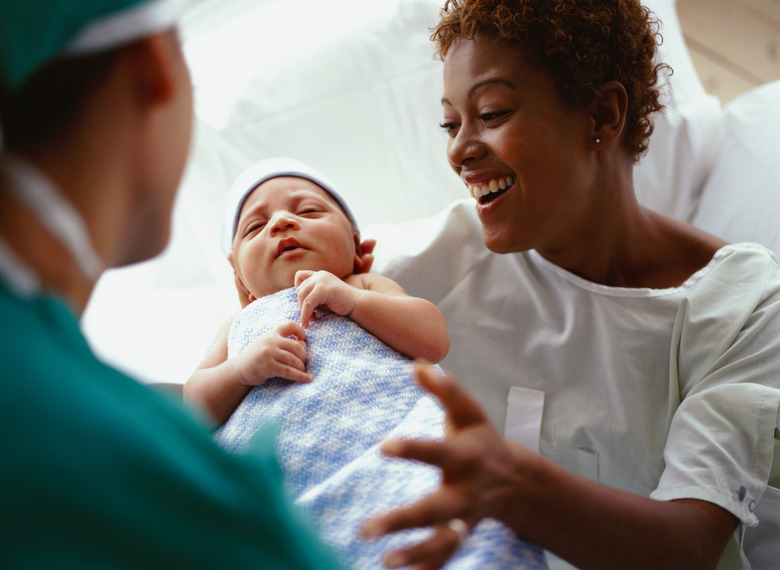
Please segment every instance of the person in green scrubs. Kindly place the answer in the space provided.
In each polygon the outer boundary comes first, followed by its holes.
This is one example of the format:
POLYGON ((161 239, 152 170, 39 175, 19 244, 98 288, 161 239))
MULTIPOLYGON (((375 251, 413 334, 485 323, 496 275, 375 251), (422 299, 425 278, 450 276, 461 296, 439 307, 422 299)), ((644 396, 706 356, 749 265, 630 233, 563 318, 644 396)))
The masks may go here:
POLYGON ((285 496, 273 450, 273 433, 263 432, 247 455, 229 456, 213 442, 209 430, 182 403, 141 384, 97 360, 79 329, 79 317, 102 270, 146 260, 162 251, 169 238, 171 210, 189 150, 192 121, 192 87, 175 26, 181 2, 125 0, 0 0, 0 274, 0 455, 0 568, 336 568, 339 563, 285 496))

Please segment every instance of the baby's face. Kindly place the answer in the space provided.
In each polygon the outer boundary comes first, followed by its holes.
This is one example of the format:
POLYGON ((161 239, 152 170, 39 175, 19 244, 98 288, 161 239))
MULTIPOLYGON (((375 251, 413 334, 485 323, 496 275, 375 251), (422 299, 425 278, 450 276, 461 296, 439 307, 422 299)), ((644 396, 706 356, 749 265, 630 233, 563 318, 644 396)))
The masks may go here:
POLYGON ((356 249, 357 233, 341 208, 325 190, 309 180, 295 177, 277 177, 263 183, 253 190, 242 207, 233 243, 232 262, 236 274, 255 299, 293 286, 295 273, 299 270, 327 270, 342 279, 353 272, 356 249))

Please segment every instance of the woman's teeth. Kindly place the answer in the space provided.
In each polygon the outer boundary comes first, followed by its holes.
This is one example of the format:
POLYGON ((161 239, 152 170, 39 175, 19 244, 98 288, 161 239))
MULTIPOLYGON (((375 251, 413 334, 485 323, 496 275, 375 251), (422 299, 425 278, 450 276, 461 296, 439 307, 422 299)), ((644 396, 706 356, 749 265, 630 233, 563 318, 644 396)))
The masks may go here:
POLYGON ((507 177, 503 179, 494 179, 485 184, 467 185, 472 196, 477 199, 488 194, 500 191, 510 187, 514 183, 514 179, 511 177, 507 177))

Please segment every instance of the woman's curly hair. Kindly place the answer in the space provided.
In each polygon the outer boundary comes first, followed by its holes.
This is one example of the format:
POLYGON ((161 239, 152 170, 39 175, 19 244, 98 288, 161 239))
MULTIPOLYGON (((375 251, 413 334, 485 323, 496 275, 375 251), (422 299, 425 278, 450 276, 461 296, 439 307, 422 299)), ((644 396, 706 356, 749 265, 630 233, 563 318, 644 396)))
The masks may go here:
POLYGON ((659 76, 663 70, 671 71, 668 65, 653 61, 657 46, 660 42, 659 23, 638 0, 447 0, 441 12, 440 22, 433 28, 431 38, 437 49, 437 55, 443 60, 456 39, 482 33, 517 42, 526 50, 535 65, 552 75, 564 100, 573 107, 590 102, 598 96, 600 86, 609 81, 619 81, 628 93, 628 107, 623 136, 623 144, 636 162, 646 152, 653 129, 651 114, 664 108, 660 100, 659 76))

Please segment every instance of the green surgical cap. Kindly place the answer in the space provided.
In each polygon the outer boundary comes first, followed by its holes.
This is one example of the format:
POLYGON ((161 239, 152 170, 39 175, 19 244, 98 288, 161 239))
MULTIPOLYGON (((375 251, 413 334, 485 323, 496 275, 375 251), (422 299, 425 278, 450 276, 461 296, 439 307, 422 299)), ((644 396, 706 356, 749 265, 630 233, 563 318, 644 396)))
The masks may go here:
POLYGON ((30 76, 41 67, 58 56, 94 53, 115 47, 174 25, 182 9, 184 0, 0 0, 0 89, 8 93, 20 88, 30 76))

